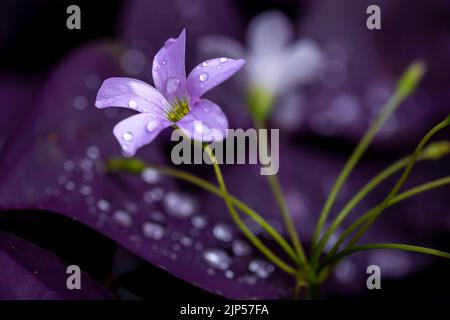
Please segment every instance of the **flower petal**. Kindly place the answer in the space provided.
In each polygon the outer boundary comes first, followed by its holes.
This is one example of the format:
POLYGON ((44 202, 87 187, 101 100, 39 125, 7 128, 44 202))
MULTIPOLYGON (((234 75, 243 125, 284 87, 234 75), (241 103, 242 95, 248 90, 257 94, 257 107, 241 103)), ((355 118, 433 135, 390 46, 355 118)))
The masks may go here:
POLYGON ((283 53, 282 63, 280 67, 282 71, 281 75, 283 84, 280 88, 281 89, 280 94, 288 90, 297 85, 304 84, 313 80, 318 77, 323 66, 324 60, 324 56, 321 50, 316 43, 310 40, 300 40, 287 48, 283 53))
POLYGON ((115 126, 113 131, 123 150, 130 156, 134 155, 137 149, 153 141, 158 134, 164 129, 172 124, 167 120, 159 118, 149 114, 144 113, 132 116, 120 122, 115 126))
POLYGON ((245 61, 241 59, 236 60, 223 57, 204 61, 192 70, 187 79, 187 88, 191 99, 191 103, 195 104, 202 95, 219 84, 225 81, 233 75, 244 65, 245 61))
POLYGON ((123 107, 132 109, 141 112, 145 112, 164 117, 164 106, 167 102, 161 93, 145 82, 135 79, 130 78, 114 77, 105 80, 98 92, 95 104, 97 108, 118 107, 123 107))
POLYGON ((204 99, 200 99, 194 106, 192 110, 181 120, 177 124, 180 128, 188 137, 192 139, 206 142, 223 140, 226 136, 226 131, 228 128, 228 121, 225 115, 222 111, 219 106, 208 100, 204 99))
POLYGON ((185 45, 186 39, 185 30, 183 30, 177 39, 171 38, 167 40, 164 47, 154 56, 152 72, 154 82, 157 89, 164 94, 167 99, 170 100, 177 98, 181 99, 186 97, 186 82, 185 59, 185 45))
POLYGON ((278 11, 268 11, 259 15, 252 20, 248 28, 247 41, 249 47, 253 54, 260 55, 270 54, 280 50, 291 40, 293 32, 291 23, 287 17, 282 13, 278 11))

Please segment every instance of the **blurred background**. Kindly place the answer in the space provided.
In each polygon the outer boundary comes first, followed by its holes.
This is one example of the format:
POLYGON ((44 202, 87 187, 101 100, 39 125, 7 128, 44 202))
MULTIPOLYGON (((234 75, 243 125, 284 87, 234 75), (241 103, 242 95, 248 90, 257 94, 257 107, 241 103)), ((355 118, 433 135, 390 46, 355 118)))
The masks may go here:
MULTIPOLYGON (((450 79, 450 2, 445 0, 420 1, 302 0, 214 0, 54 1, 6 1, 0 3, 0 97, 2 102, 0 124, 0 229, 23 239, 68 263, 77 265, 112 297, 122 299, 169 299, 195 297, 200 299, 241 298, 290 298, 290 281, 276 271, 265 277, 247 268, 249 261, 263 261, 255 252, 241 261, 231 242, 218 238, 214 231, 220 225, 238 238, 221 200, 188 185, 154 174, 146 177, 113 176, 102 171, 100 163, 109 157, 120 155, 120 149, 111 132, 113 125, 130 113, 122 110, 99 111, 94 108, 96 90, 104 79, 115 76, 138 78, 151 84, 151 64, 154 55, 168 37, 176 37, 183 28, 187 29, 186 72, 207 58, 236 55, 254 62, 228 82, 209 93, 209 98, 221 106, 229 120, 231 128, 248 128, 253 126, 246 104, 246 94, 255 79, 265 78, 273 85, 274 105, 267 123, 281 132, 280 177, 288 203, 301 235, 308 244, 325 197, 344 162, 395 87, 396 81, 408 65, 419 58, 427 64, 427 72, 418 90, 385 125, 345 187, 335 209, 340 208, 363 183, 387 165, 411 152, 424 134, 449 113, 450 79), (286 55, 298 45, 302 47, 288 69, 283 55, 270 57, 262 72, 257 60, 282 37, 287 37, 286 55), (252 45, 254 27, 272 12, 285 24, 266 29, 268 46, 260 51, 252 45), (225 269, 206 264, 201 255, 209 248, 223 251, 231 261, 225 269), (66 8, 75 3, 81 8, 81 30, 68 30, 66 8), (368 30, 366 8, 375 3, 381 8, 381 30, 368 30), (164 227, 162 241, 147 233, 146 225, 164 227), (204 221, 206 228, 195 231, 199 221, 204 221), (176 209, 184 208, 182 220, 176 209)), ((449 262, 440 259, 401 252, 374 252, 354 255, 341 264, 323 290, 325 298, 450 298, 449 262), (381 265, 382 291, 365 289, 366 267, 370 264, 381 265)), ((449 252, 450 248, 450 189, 445 187, 416 197, 388 210, 365 237, 364 242, 401 242, 428 246, 449 252)), ((225 166, 224 173, 231 192, 265 214, 282 231, 274 202, 256 166, 225 166)), ((448 175, 450 159, 418 164, 405 188, 448 175)), ((168 132, 137 156, 149 161, 170 164, 170 144, 168 132)), ((42 298, 38 290, 19 293, 23 281, 1 287, 2 298, 42 298)), ((370 195, 357 209, 353 217, 381 201, 395 180, 390 180, 370 195)), ((213 181, 212 169, 207 166, 184 168, 213 181)), ((32 273, 38 284, 54 283, 44 275, 32 273)), ((30 262, 22 257, 15 259, 25 265, 30 262)), ((449 139, 447 130, 437 140, 449 139)))

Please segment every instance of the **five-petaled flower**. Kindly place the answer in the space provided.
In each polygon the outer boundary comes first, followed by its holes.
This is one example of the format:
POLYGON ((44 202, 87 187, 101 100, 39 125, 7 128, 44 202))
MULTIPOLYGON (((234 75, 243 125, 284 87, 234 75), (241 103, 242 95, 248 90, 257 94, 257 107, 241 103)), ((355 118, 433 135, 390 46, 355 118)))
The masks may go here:
POLYGON ((164 129, 175 124, 189 137, 206 142, 217 140, 217 135, 212 132, 220 132, 222 137, 226 137, 228 122, 226 117, 219 107, 211 101, 201 98, 204 93, 226 80, 239 70, 246 61, 240 59, 218 58, 204 61, 192 70, 186 78, 185 67, 185 29, 177 39, 170 38, 155 56, 153 62, 152 72, 155 88, 148 84, 136 79, 113 77, 105 80, 99 90, 95 104, 97 108, 116 107, 125 107, 141 112, 120 122, 115 126, 113 131, 123 150, 129 155, 134 155, 137 149, 153 141, 158 134, 164 129))

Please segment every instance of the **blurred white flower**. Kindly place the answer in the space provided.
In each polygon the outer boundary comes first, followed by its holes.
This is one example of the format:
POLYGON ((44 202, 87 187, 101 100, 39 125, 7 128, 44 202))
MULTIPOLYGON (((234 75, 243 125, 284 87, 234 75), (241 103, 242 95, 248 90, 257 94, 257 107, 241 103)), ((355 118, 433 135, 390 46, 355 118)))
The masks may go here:
POLYGON ((255 17, 250 23, 247 30, 247 48, 245 48, 237 41, 224 36, 208 36, 201 39, 200 44, 201 51, 207 55, 216 54, 237 58, 244 58, 247 62, 245 69, 246 79, 244 87, 251 103, 259 104, 263 108, 270 108, 274 99, 284 95, 293 89, 310 82, 317 78, 323 67, 324 56, 320 48, 313 41, 306 39, 293 40, 294 32, 292 24, 284 14, 278 11, 268 11, 255 17), (262 106, 269 103, 270 106, 262 106))

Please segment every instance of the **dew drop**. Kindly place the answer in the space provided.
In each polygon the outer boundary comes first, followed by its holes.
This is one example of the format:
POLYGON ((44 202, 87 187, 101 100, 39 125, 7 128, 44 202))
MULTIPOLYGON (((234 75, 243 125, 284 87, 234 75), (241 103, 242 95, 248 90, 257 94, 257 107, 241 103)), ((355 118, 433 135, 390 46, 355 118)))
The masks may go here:
POLYGON ((191 217, 191 223, 195 228, 200 229, 204 228, 206 225, 206 219, 203 217, 198 215, 191 217))
POLYGON ((149 184, 153 184, 158 182, 160 177, 157 171, 158 170, 156 170, 152 168, 147 168, 143 170, 141 174, 141 178, 147 183, 149 184))
POLYGON ((69 172, 74 170, 75 166, 73 162, 73 161, 68 160, 68 162, 67 160, 64 164, 64 168, 66 171, 70 171, 69 172))
POLYGON ((191 247, 193 243, 193 240, 191 238, 184 236, 180 238, 180 242, 183 246, 187 247, 191 247))
POLYGON ((134 137, 132 133, 130 132, 126 132, 123 134, 123 138, 125 141, 129 141, 128 142, 133 140, 134 137))
POLYGON ((94 160, 100 157, 100 153, 99 149, 95 146, 89 146, 86 151, 86 155, 91 159, 94 160))
POLYGON ((166 65, 167 64, 167 60, 165 59, 163 59, 161 63, 162 65, 166 65))
POLYGON ((155 240, 160 240, 164 235, 165 231, 164 227, 157 223, 151 222, 145 222, 142 226, 142 231, 145 237, 155 240))
POLYGON ((128 105, 130 108, 135 109, 137 106, 137 102, 133 100, 129 100, 128 105))
POLYGON ((194 212, 195 208, 195 204, 194 200, 190 197, 186 195, 182 195, 174 192, 168 192, 164 198, 164 207, 169 215, 178 218, 186 218, 191 216, 194 212))
POLYGON ((76 186, 74 182, 72 181, 68 181, 65 185, 66 190, 71 191, 73 191, 74 190, 76 186))
POLYGON ((224 63, 228 61, 228 58, 224 57, 220 57, 222 58, 219 58, 219 62, 222 63, 224 63))
POLYGON ((204 72, 200 74, 199 77, 200 82, 204 82, 208 80, 209 76, 208 73, 204 72))
POLYGON ((205 60, 202 64, 203 67, 207 67, 208 66, 208 62, 206 61, 205 60))
POLYGON ((86 97, 82 96, 76 96, 73 101, 73 105, 76 110, 81 110, 85 109, 88 105, 88 101, 86 97))
POLYGON ((110 204, 107 200, 103 199, 100 199, 97 203, 97 207, 99 210, 106 211, 110 209, 110 204))
POLYGON ((87 185, 84 185, 80 187, 80 193, 86 196, 90 195, 92 192, 92 187, 91 187, 87 185))
POLYGON ((265 279, 269 277, 270 275, 274 270, 274 266, 263 260, 259 259, 255 259, 250 262, 248 267, 249 271, 253 272, 257 277, 261 279, 265 279))
POLYGON ((213 235, 217 240, 225 242, 230 242, 232 239, 233 235, 232 228, 226 224, 220 223, 216 225, 215 225, 212 231, 213 235))
POLYGON ((180 84, 180 80, 177 78, 169 78, 166 83, 166 89, 167 93, 171 94, 173 93, 179 88, 180 84))
POLYGON ((224 274, 225 274, 225 276, 229 279, 233 279, 234 277, 234 272, 231 270, 226 270, 224 274))
POLYGON ((159 124, 158 120, 150 120, 147 125, 146 128, 146 129, 148 132, 152 132, 157 128, 159 124))
POLYGON ((113 220, 118 224, 123 227, 129 227, 132 225, 132 221, 131 217, 129 213, 123 210, 115 210, 113 214, 113 220))
POLYGON ((217 67, 218 70, 222 69, 222 66, 220 65, 218 66, 217 67))
POLYGON ((243 256, 248 255, 252 252, 251 247, 248 242, 244 241, 246 240, 237 239, 233 241, 232 246, 232 250, 235 256, 243 256))
POLYGON ((231 259, 225 251, 218 249, 209 249, 211 250, 207 250, 203 253, 203 257, 209 265, 213 268, 221 270, 225 270, 229 269, 230 266, 232 261, 231 259))

